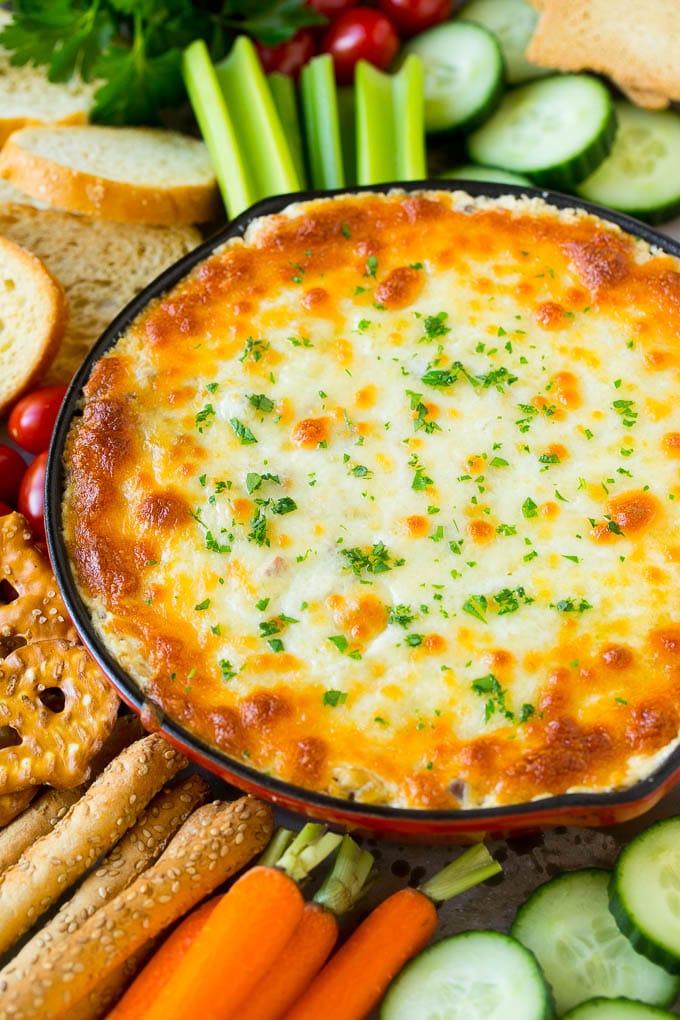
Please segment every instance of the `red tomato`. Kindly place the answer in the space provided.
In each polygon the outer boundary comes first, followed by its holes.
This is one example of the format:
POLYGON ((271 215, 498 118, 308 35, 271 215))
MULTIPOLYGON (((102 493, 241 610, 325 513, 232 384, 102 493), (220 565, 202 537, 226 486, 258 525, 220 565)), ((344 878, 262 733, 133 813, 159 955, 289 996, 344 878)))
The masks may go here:
POLYGON ((409 37, 436 25, 448 19, 453 11, 453 0, 378 0, 377 6, 389 17, 402 37, 409 37))
POLYGON ((19 490, 17 506, 26 519, 35 537, 40 540, 45 538, 44 509, 44 492, 47 457, 47 450, 37 456, 28 467, 23 477, 19 490))
POLYGON ((4 516, 12 512, 13 512, 12 507, 4 501, 0 501, 0 517, 4 516))
POLYGON ((26 463, 19 453, 13 448, 0 443, 0 499, 9 504, 15 504, 21 481, 27 467, 26 463))
POLYGON ((302 66, 314 56, 316 51, 316 44, 313 32, 308 29, 300 29, 292 38, 275 46, 267 46, 257 41, 256 46, 263 67, 266 73, 278 72, 296 77, 302 66))
POLYGON ((352 84, 355 66, 358 60, 364 59, 381 69, 387 68, 396 56, 399 46, 397 33, 391 21, 379 11, 364 7, 357 7, 342 14, 331 24, 324 34, 321 48, 332 55, 335 68, 336 78, 339 84, 352 84))
POLYGON ((34 390, 20 399, 11 411, 8 422, 8 428, 11 438, 26 451, 37 454, 48 448, 56 419, 67 388, 62 385, 53 385, 34 390))
POLYGON ((345 11, 358 5, 359 0, 307 0, 306 6, 331 19, 335 18, 345 11))

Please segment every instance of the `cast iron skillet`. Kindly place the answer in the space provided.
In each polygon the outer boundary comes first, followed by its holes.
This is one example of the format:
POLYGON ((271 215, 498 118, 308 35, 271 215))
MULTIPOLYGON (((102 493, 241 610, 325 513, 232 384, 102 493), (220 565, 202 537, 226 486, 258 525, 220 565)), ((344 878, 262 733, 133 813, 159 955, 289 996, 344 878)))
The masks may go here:
POLYGON ((474 833, 504 834, 551 825, 607 825, 632 819, 653 807, 680 778, 680 747, 676 749, 652 775, 628 788, 604 793, 571 793, 500 807, 443 811, 376 806, 317 793, 271 777, 231 757, 189 732, 146 699, 141 689, 104 646, 92 626, 89 613, 78 592, 71 569, 62 534, 63 450, 72 419, 80 413, 81 392, 94 364, 151 301, 170 289, 216 248, 230 238, 243 235, 251 220, 282 211, 289 203, 338 194, 366 191, 463 190, 474 196, 526 195, 545 199, 558 208, 582 208, 680 259, 680 245, 636 220, 573 197, 537 189, 482 182, 433 180, 341 189, 337 191, 307 191, 270 198, 257 203, 163 273, 126 306, 103 333, 73 379, 60 412, 49 451, 46 481, 46 532, 54 570, 69 611, 85 645, 117 689, 122 699, 141 716, 148 728, 159 729, 192 760, 240 788, 286 808, 347 829, 389 838, 431 843, 442 842, 474 833))

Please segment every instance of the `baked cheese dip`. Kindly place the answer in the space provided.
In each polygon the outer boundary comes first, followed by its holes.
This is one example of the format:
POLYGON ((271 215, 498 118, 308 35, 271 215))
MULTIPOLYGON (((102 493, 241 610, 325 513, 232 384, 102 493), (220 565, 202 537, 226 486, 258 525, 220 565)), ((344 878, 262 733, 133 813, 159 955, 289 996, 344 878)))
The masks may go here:
POLYGON ((166 295, 152 302, 94 366, 66 447, 65 537, 79 588, 106 647, 168 716, 244 765, 317 792, 391 806, 450 809, 511 804, 566 792, 623 789, 651 772, 677 746, 680 727, 680 263, 582 210, 559 210, 536 198, 475 199, 460 191, 391 192, 306 200, 259 220, 209 255, 166 295))

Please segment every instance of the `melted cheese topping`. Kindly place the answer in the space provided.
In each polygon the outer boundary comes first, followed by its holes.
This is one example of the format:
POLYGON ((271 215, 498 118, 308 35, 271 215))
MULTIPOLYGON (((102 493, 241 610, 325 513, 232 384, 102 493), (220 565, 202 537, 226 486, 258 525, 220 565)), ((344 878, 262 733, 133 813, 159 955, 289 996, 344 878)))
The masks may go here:
POLYGON ((680 479, 680 276, 678 263, 593 217, 527 200, 472 200, 464 193, 393 194, 310 201, 254 223, 244 238, 226 243, 144 313, 96 365, 68 444, 65 534, 79 584, 105 643, 154 700, 176 720, 241 761, 307 788, 378 803, 439 809, 512 803, 567 791, 623 788, 651 771, 678 742, 680 693, 679 521, 680 479))

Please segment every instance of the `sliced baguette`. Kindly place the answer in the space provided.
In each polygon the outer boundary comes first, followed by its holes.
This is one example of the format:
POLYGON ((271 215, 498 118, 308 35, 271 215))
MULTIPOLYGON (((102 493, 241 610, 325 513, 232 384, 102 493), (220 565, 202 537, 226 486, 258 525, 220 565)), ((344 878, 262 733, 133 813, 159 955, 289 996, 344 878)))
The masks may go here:
POLYGON ((189 136, 163 129, 87 126, 26 128, 13 133, 0 152, 0 175, 28 194, 56 208, 117 221, 162 224, 188 224, 212 220, 219 212, 219 194, 209 155, 204 143, 189 136))
POLYGON ((57 352, 66 324, 66 307, 62 289, 39 258, 8 238, 0 236, 0 417, 6 412, 14 401, 41 378, 57 352))
POLYGON ((104 328, 125 305, 163 270, 199 244, 202 238, 199 230, 187 226, 169 227, 149 225, 116 223, 53 210, 40 210, 23 204, 0 204, 0 233, 29 249, 40 257, 65 290, 70 312, 67 328, 56 356, 43 379, 45 384, 67 383, 104 328))
MULTIPOLYGON (((0 148, 12 132, 29 125, 60 124, 82 124, 87 121, 95 90, 101 82, 84 83, 78 76, 65 83, 52 83, 47 80, 45 69, 34 65, 12 66, 8 52, 0 47, 0 148)), ((10 12, 0 9, 0 30, 11 23, 12 17, 10 12)))

